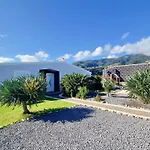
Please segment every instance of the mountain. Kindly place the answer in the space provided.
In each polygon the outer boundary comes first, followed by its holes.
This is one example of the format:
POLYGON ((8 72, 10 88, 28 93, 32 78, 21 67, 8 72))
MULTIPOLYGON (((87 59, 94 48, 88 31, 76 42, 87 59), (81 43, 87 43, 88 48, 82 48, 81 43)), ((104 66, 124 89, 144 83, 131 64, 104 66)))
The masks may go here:
POLYGON ((136 64, 141 63, 150 62, 150 56, 145 55, 141 54, 137 54, 133 55, 133 54, 131 55, 127 55, 116 58, 114 58, 108 59, 108 58, 97 60, 91 60, 81 61, 73 63, 74 65, 79 66, 86 69, 87 70, 91 71, 93 75, 102 75, 102 71, 104 68, 105 67, 111 65, 119 65, 136 64))
POLYGON ((83 68, 96 67, 101 67, 99 66, 103 67, 116 64, 121 65, 134 64, 143 63, 147 61, 150 61, 150 56, 145 55, 141 54, 137 54, 133 55, 127 55, 116 58, 112 58, 108 59, 108 58, 97 60, 91 60, 81 61, 73 63, 74 65, 79 66, 83 68))

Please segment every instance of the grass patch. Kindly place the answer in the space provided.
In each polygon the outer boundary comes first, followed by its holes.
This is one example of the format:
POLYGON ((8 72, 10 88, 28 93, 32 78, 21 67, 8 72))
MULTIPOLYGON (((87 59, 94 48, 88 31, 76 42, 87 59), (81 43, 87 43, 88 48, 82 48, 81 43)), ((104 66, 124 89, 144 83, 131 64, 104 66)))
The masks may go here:
POLYGON ((1 107, 0 105, 0 127, 6 126, 10 124, 14 124, 13 123, 21 121, 22 119, 26 119, 33 116, 41 115, 49 113, 56 111, 60 111, 60 110, 74 106, 75 106, 75 104, 67 102, 61 100, 57 100, 46 98, 45 99, 42 103, 38 103, 36 107, 36 105, 34 105, 30 108, 29 109, 32 113, 33 114, 24 115, 22 114, 23 110, 21 106, 19 108, 19 106, 14 109, 13 109, 14 107, 12 106, 8 107, 4 106, 1 107))

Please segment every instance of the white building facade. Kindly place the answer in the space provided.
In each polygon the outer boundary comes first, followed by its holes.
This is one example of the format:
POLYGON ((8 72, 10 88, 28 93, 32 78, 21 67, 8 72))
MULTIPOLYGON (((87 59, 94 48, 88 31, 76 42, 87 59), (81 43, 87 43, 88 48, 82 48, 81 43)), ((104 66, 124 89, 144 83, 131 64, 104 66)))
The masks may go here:
POLYGON ((60 83, 61 79, 65 74, 78 73, 89 76, 91 76, 91 72, 88 71, 79 67, 73 65, 65 62, 66 61, 59 61, 57 62, 40 62, 22 63, 1 63, 0 66, 0 82, 4 81, 4 80, 13 78, 18 76, 27 75, 39 75, 39 73, 43 71, 45 74, 48 86, 47 88, 47 92, 52 92, 59 91, 60 87, 60 83))

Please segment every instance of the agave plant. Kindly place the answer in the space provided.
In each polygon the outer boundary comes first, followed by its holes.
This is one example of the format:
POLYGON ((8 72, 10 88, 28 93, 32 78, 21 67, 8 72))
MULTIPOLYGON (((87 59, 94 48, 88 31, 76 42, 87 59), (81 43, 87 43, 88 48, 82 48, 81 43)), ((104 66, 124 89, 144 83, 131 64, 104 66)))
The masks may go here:
POLYGON ((88 83, 88 77, 85 75, 80 74, 76 73, 72 73, 74 74, 67 74, 63 77, 61 81, 62 83, 63 88, 68 96, 75 97, 78 92, 80 87, 83 87, 87 85, 88 83))
POLYGON ((133 75, 127 78, 126 85, 128 92, 129 90, 129 95, 130 95, 134 98, 142 101, 146 104, 150 103, 150 70, 146 70, 141 72, 139 71, 137 72, 133 75))
POLYGON ((105 91, 106 93, 107 91, 107 96, 109 97, 110 96, 110 92, 114 85, 115 85, 115 81, 113 79, 107 78, 102 78, 102 85, 105 91))
POLYGON ((27 105, 31 106, 31 105, 35 104, 40 101, 41 101, 45 94, 46 84, 46 82, 43 76, 36 77, 32 76, 28 76, 28 77, 23 76, 21 77, 20 77, 8 80, 3 81, 1 86, 0 87, 0 101, 1 105, 8 105, 6 106, 14 105, 14 106, 18 105, 22 105, 23 109, 23 113, 26 114, 30 113, 30 112, 27 107, 27 105))

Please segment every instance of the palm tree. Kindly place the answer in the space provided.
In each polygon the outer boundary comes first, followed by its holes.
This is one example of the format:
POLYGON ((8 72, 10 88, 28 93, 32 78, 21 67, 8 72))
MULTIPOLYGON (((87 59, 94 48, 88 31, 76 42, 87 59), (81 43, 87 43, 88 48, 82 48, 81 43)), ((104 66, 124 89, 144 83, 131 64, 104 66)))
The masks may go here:
POLYGON ((114 85, 115 85, 115 81, 113 79, 107 78, 102 78, 102 85, 105 91, 106 93, 107 91, 107 96, 109 97, 110 96, 110 92, 114 85))
POLYGON ((40 101, 41 101, 45 94, 46 86, 46 82, 43 76, 33 77, 35 76, 29 76, 27 77, 23 76, 21 77, 15 78, 8 80, 3 81, 1 86, 0 87, 0 101, 1 105, 8 105, 6 106, 14 105, 14 106, 18 105, 22 105, 23 109, 23 113, 25 114, 29 114, 30 112, 27 107, 27 105, 31 106, 31 105, 35 104, 40 101))

